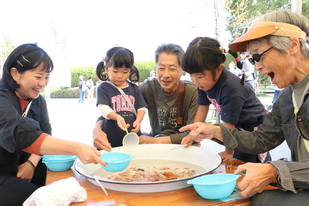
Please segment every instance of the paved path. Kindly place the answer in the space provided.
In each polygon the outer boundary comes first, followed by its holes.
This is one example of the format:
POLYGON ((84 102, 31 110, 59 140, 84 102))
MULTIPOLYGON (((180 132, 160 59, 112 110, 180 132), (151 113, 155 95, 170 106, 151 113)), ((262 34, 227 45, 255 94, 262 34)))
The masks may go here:
MULTIPOLYGON (((52 125, 53 131, 53 136, 64 139, 78 141, 87 144, 92 145, 93 139, 92 134, 92 130, 98 117, 100 113, 94 103, 85 103, 78 103, 78 99, 46 99, 47 101, 50 119, 52 125)), ((281 158, 286 158, 290 159, 290 155, 289 150, 285 142, 281 145, 270 152, 274 160, 281 158)), ((224 147, 210 140, 205 140, 207 141, 203 141, 202 145, 211 150, 217 152, 223 151, 224 147)), ((150 127, 148 119, 148 114, 146 114, 144 120, 142 124, 142 131, 146 132, 150 132, 150 127)), ((271 101, 271 99, 263 100, 263 104, 268 105, 271 101)))

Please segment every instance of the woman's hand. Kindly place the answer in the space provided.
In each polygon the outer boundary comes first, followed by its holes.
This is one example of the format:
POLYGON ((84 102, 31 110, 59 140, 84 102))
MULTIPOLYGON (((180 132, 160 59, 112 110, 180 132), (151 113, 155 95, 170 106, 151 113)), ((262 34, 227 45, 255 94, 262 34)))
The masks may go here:
POLYGON ((31 181, 31 178, 32 180, 34 174, 35 168, 38 164, 38 163, 41 159, 41 156, 35 155, 36 154, 31 154, 28 159, 27 161, 22 164, 18 166, 17 177, 21 179, 28 180, 26 181, 31 181))
POLYGON ((210 124, 200 123, 202 122, 198 122, 196 123, 190 124, 183 127, 178 130, 181 132, 183 132, 187 130, 191 130, 189 134, 192 138, 193 140, 197 142, 201 142, 204 139, 211 139, 215 137, 216 138, 222 141, 222 137, 221 128, 218 126, 210 124))
POLYGON ((107 164, 102 160, 100 156, 101 156, 101 152, 99 151, 94 147, 84 144, 80 143, 76 143, 77 145, 77 147, 75 147, 75 151, 74 153, 80 160, 83 164, 93 163, 96 164, 98 163, 106 167, 107 167, 107 164))
POLYGON ((246 174, 242 181, 237 183, 238 193, 241 196, 246 197, 253 194, 257 193, 261 193, 265 188, 267 186, 271 183, 277 182, 276 181, 276 179, 278 175, 277 172, 276 168, 272 164, 266 163, 248 163, 238 166, 238 167, 234 173, 237 174, 242 173, 240 172, 246 171, 246 174))
POLYGON ((16 177, 22 179, 23 179, 30 182, 34 174, 34 170, 33 166, 28 163, 29 162, 24 162, 24 163, 18 166, 18 169, 16 177))

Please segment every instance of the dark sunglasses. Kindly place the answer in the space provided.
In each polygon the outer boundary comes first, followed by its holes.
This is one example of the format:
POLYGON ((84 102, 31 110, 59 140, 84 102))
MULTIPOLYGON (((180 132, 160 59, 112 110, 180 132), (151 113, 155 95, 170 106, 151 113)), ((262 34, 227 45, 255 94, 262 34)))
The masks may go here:
POLYGON ((270 47, 270 48, 266 50, 260 54, 253 54, 251 58, 247 59, 249 60, 251 64, 255 65, 256 62, 259 62, 262 56, 263 55, 267 52, 273 48, 274 47, 270 47))

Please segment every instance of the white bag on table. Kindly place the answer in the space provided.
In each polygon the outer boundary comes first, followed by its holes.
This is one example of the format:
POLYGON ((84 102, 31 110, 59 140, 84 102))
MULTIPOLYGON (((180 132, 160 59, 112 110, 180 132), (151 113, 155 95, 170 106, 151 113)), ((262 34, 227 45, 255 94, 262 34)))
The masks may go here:
POLYGON ((79 185, 78 181, 73 177, 72 177, 65 179, 54 182, 49 185, 38 188, 23 204, 23 206, 67 206, 72 202, 81 202, 86 200, 87 198, 87 194, 85 189, 79 185))

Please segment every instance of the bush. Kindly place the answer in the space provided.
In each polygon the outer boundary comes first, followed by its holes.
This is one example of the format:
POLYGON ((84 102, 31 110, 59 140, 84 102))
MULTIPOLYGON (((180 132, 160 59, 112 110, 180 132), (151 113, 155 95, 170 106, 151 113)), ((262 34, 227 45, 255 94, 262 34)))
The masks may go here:
POLYGON ((88 78, 89 77, 91 77, 95 85, 97 78, 95 70, 96 66, 92 65, 91 66, 77 67, 72 68, 71 71, 71 87, 78 87, 79 77, 80 76, 84 76, 84 77, 85 82, 88 78))
MULTIPOLYGON (((63 87, 61 88, 59 89, 61 90, 51 91, 50 94, 50 98, 79 98, 79 88, 77 87, 71 88, 67 88, 63 87)), ((94 88, 94 98, 96 98, 96 85, 94 88)))
POLYGON ((142 82, 146 79, 147 79, 151 70, 156 70, 155 63, 154 61, 145 61, 141 62, 136 62, 135 65, 137 68, 139 72, 140 78, 140 82, 142 82))
MULTIPOLYGON (((51 88, 50 93, 50 98, 78 98, 79 96, 78 86, 79 76, 84 76, 84 80, 86 81, 91 76, 95 86, 98 79, 96 75, 96 71, 95 70, 96 66, 95 65, 91 65, 89 66, 79 67, 75 67, 71 69, 71 88, 63 87, 58 88, 56 87, 51 88)), ((155 65, 154 61, 146 61, 142 62, 136 62, 135 65, 138 68, 140 76, 140 82, 142 82, 146 79, 147 79, 149 74, 151 70, 155 70, 155 65)), ((96 97, 96 85, 94 88, 94 97, 96 97)), ((47 95, 42 94, 45 96, 47 95)))

